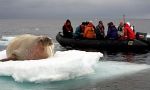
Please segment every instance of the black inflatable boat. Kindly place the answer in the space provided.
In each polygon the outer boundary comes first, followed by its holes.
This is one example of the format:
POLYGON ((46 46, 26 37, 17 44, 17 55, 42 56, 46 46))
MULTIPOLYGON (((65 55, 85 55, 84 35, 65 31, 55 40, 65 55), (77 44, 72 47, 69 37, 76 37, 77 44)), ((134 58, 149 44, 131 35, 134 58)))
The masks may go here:
POLYGON ((137 32, 136 37, 138 38, 133 41, 125 40, 112 40, 108 39, 100 40, 93 39, 95 40, 84 39, 80 39, 68 38, 62 36, 64 35, 60 32, 56 35, 56 39, 60 45, 66 48, 82 49, 90 49, 105 50, 131 50, 135 51, 142 50, 149 50, 150 48, 150 38, 146 36, 148 36, 148 34, 147 33, 143 33, 137 32))

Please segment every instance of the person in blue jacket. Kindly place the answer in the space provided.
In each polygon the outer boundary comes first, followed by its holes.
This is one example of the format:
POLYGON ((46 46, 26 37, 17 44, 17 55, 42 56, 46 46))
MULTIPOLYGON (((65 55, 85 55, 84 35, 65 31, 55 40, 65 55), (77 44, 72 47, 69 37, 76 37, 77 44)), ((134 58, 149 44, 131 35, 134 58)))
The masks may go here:
POLYGON ((79 39, 83 38, 83 34, 86 24, 86 22, 82 22, 82 24, 77 27, 75 33, 74 32, 74 37, 75 39, 79 39))
POLYGON ((110 22, 109 24, 108 22, 108 26, 107 37, 109 39, 114 39, 112 40, 118 39, 118 31, 114 24, 112 23, 114 22, 110 22))

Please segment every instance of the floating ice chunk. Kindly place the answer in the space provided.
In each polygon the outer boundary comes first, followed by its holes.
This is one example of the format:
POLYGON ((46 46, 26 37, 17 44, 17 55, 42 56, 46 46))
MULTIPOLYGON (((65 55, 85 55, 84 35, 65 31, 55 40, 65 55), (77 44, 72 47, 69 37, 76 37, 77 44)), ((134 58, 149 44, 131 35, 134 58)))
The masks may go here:
MULTIPOLYGON (((102 58, 103 56, 104 55, 99 52, 89 52, 73 50, 69 50, 71 51, 57 51, 53 57, 41 60, 34 60, 18 61, 14 61, 0 62, 0 76, 11 76, 16 80, 14 81, 24 82, 22 81, 35 82, 54 81, 64 80, 71 79, 81 76, 93 73, 95 71, 94 67, 98 62, 101 56, 102 58)), ((5 50, 0 52, 0 59, 5 58, 6 56, 6 52, 5 50)))

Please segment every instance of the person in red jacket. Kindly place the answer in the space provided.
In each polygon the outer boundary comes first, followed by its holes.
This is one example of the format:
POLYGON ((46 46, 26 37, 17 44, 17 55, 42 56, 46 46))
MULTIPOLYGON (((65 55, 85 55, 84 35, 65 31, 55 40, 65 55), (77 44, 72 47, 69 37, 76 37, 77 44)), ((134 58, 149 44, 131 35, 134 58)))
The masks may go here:
POLYGON ((134 40, 135 38, 135 33, 131 28, 129 24, 129 22, 127 22, 126 24, 125 22, 124 29, 124 39, 127 40, 134 40))

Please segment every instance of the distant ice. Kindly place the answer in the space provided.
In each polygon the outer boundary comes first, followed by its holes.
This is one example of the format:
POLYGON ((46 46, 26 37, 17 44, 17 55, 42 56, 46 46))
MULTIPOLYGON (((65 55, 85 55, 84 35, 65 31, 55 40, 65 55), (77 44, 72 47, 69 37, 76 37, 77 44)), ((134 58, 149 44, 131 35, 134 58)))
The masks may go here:
POLYGON ((2 36, 1 39, 3 41, 9 41, 13 39, 14 38, 16 37, 14 36, 2 36))
POLYGON ((2 36, 0 39, 0 44, 1 46, 5 46, 8 45, 9 42, 14 38, 16 37, 14 36, 2 36))

